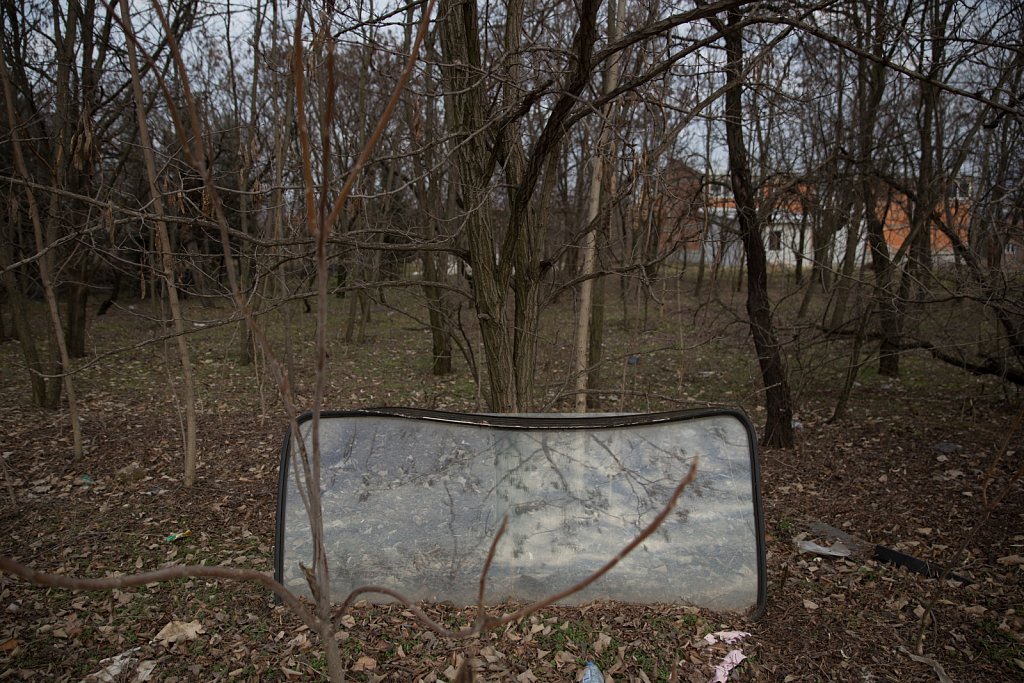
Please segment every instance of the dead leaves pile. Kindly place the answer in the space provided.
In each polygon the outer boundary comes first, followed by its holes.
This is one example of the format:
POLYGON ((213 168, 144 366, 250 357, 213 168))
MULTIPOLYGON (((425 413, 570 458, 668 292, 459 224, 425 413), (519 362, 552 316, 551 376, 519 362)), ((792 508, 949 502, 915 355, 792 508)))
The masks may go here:
MULTIPOLYGON (((418 683, 448 683, 455 680, 464 661, 474 671, 477 681, 564 682, 579 680, 586 660, 597 661, 608 683, 667 681, 674 663, 679 667, 679 680, 706 683, 714 675, 714 668, 724 653, 723 646, 710 646, 701 639, 705 633, 724 626, 712 615, 677 606, 656 605, 644 606, 598 603, 578 608, 554 607, 520 621, 460 642, 442 638, 418 626, 412 613, 396 605, 361 605, 344 617, 336 637, 348 667, 351 681, 410 681, 418 683)), ((316 639, 300 626, 295 637, 280 632, 276 637, 283 645, 280 672, 286 679, 301 680, 310 669, 322 670, 322 654, 316 639)), ((460 610, 444 605, 422 605, 432 618, 452 628, 472 624, 475 609, 460 610)), ((514 605, 488 609, 492 615, 510 612, 514 605)))

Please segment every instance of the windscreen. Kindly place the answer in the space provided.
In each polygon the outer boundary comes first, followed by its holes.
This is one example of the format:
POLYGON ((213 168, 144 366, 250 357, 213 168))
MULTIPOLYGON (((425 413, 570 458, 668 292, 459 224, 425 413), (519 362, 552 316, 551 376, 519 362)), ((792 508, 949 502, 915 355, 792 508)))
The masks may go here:
MULTIPOLYGON (((695 457, 699 457, 697 476, 663 524, 606 576, 564 602, 571 604, 608 600, 642 603, 683 603, 721 611, 760 612, 764 599, 764 550, 755 444, 748 420, 736 411, 694 411, 648 415, 494 416, 393 409, 322 414, 320 425, 322 507, 333 598, 339 602, 353 589, 366 584, 387 585, 416 600, 475 604, 481 570, 500 523, 507 514, 508 528, 499 542, 487 582, 487 602, 532 601, 569 587, 599 568, 643 530, 664 506, 695 457)), ((276 578, 301 595, 309 592, 299 564, 312 565, 312 543, 307 515, 299 490, 303 476, 296 442, 288 435, 282 451, 275 561, 276 578)), ((310 444, 310 419, 300 421, 300 437, 310 444)))

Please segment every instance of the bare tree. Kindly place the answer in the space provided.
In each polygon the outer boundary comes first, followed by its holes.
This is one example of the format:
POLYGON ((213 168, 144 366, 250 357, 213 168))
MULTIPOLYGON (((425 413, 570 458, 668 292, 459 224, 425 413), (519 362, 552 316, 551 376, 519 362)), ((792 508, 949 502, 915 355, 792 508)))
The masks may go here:
MULTIPOLYGON (((581 274, 583 281, 580 286, 579 305, 575 355, 573 368, 576 392, 575 407, 577 412, 586 412, 588 404, 588 386, 592 386, 590 368, 597 363, 600 347, 594 348, 591 338, 599 338, 600 319, 596 320, 595 331, 591 329, 592 320, 595 316, 594 293, 598 251, 598 233, 596 223, 600 215, 602 186, 611 158, 609 147, 612 136, 611 131, 614 100, 609 100, 602 109, 597 140, 597 149, 592 162, 592 169, 584 232, 583 259, 581 274)), ((616 0, 615 4, 609 4, 607 37, 609 42, 616 42, 621 32, 620 23, 625 7, 625 0, 616 0)), ((616 89, 619 81, 620 55, 616 54, 609 59, 605 67, 603 93, 606 97, 616 89)))
MULTIPOLYGON (((67 397, 73 436, 73 452, 76 457, 82 456, 82 436, 77 400, 71 375, 71 363, 63 331, 49 257, 45 256, 39 260, 39 274, 50 318, 53 347, 59 353, 56 378, 60 376, 67 397)), ((0 78, 3 88, 6 113, 9 126, 16 167, 23 180, 28 182, 29 174, 22 149, 20 127, 15 107, 13 89, 5 58, 0 51, 0 78)), ((26 186, 26 196, 37 253, 46 255, 49 244, 45 237, 41 212, 33 188, 26 186)), ((54 401, 47 396, 49 407, 55 407, 59 399, 59 388, 54 401)))
POLYGON ((747 314, 764 384, 767 418, 762 439, 767 446, 788 447, 793 445, 792 403, 786 366, 773 321, 767 286, 767 265, 756 191, 751 177, 743 127, 744 40, 740 24, 742 16, 739 11, 729 11, 725 24, 720 29, 725 36, 727 62, 726 70, 731 86, 725 96, 725 122, 729 154, 729 166, 740 234, 746 256, 747 278, 747 314))

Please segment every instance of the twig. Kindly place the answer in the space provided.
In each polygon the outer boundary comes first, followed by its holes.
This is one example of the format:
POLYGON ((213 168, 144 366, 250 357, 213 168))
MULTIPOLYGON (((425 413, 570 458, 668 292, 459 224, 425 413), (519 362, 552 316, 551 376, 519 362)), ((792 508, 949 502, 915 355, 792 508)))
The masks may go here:
POLYGON ((506 531, 508 519, 507 513, 503 518, 500 526, 491 544, 485 563, 481 572, 479 583, 478 604, 478 614, 482 614, 484 609, 484 601, 486 585, 486 581, 496 550, 497 544, 506 531))
POLYGON ((305 625, 315 632, 318 627, 317 621, 294 594, 284 586, 265 574, 256 570, 215 566, 187 565, 170 567, 153 571, 129 575, 91 579, 40 572, 6 557, 0 557, 0 570, 20 577, 33 584, 74 590, 95 591, 138 586, 182 578, 213 578, 255 582, 269 589, 283 601, 287 607, 300 617, 305 625))

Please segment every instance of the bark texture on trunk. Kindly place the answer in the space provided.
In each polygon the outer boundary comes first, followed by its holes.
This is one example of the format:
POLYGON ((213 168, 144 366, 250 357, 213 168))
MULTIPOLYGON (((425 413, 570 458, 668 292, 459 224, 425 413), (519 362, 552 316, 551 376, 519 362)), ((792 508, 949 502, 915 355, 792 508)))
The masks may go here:
POLYGON ((767 262, 757 207, 757 201, 748 163, 748 155, 743 136, 742 88, 743 70, 743 33, 734 27, 741 20, 738 12, 729 12, 727 25, 734 30, 726 31, 727 75, 733 86, 727 91, 725 117, 730 171, 737 211, 740 234, 746 256, 747 268, 747 313, 764 385, 767 417, 763 439, 765 446, 788 447, 793 446, 792 403, 785 362, 773 323, 767 283, 767 262))

